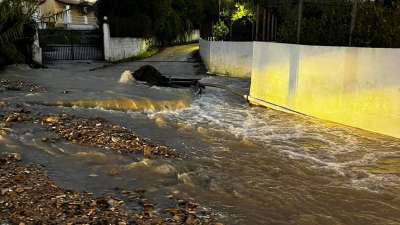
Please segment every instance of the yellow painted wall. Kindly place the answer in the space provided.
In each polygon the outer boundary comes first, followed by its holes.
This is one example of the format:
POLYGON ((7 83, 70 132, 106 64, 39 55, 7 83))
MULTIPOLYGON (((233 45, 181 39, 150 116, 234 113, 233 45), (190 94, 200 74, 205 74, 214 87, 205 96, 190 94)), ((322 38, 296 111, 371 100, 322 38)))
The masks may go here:
MULTIPOLYGON (((342 47, 306 46, 272 43, 265 43, 255 42, 253 51, 252 80, 250 95, 252 98, 267 101, 311 116, 400 138, 400 49, 346 48, 342 47)), ((254 102, 260 104, 259 100, 254 102)))

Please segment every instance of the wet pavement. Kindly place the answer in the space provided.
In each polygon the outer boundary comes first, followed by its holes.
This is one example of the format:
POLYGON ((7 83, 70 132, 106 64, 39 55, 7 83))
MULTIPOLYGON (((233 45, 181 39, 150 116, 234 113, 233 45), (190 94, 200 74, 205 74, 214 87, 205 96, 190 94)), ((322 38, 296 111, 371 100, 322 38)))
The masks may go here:
MULTIPOLYGON (((81 118, 100 118, 131 130, 138 136, 149 139, 154 143, 175 149, 180 158, 147 158, 142 154, 126 155, 93 146, 82 145, 64 140, 42 142, 43 138, 51 138, 55 133, 38 123, 18 123, 10 128, 9 134, 0 137, 0 152, 19 152, 23 162, 44 165, 51 179, 61 187, 74 190, 92 192, 95 196, 114 195, 123 199, 120 190, 132 191, 139 188, 147 190, 147 197, 161 207, 169 207, 172 203, 167 196, 173 195, 183 199, 194 199, 207 210, 215 212, 224 224, 333 224, 353 225, 376 224, 385 225, 400 224, 400 140, 393 138, 306 117, 250 106, 241 98, 223 90, 208 87, 201 96, 195 96, 190 89, 181 89, 150 87, 141 83, 131 84, 118 84, 121 73, 127 70, 134 70, 149 63, 165 74, 177 77, 201 78, 204 82, 224 85, 246 95, 251 81, 224 77, 207 76, 201 66, 191 55, 198 46, 190 45, 170 48, 156 56, 141 62, 131 62, 103 67, 104 63, 88 62, 60 62, 45 69, 34 70, 21 66, 13 66, 0 73, 0 78, 12 81, 21 80, 45 87, 46 92, 14 91, 0 91, 0 102, 19 104, 30 110, 32 116, 66 114, 81 118)), ((136 204, 127 204, 128 208, 136 209, 136 204)))

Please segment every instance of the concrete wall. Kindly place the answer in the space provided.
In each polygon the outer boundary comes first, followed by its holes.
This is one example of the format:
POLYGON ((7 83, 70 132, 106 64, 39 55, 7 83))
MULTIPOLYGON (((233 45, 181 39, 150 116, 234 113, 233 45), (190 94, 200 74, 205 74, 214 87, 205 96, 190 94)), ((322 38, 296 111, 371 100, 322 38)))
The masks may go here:
POLYGON ((110 56, 108 60, 109 61, 117 61, 137 56, 145 52, 151 47, 152 42, 153 41, 149 39, 131 38, 112 38, 114 37, 110 38, 110 56))
POLYGON ((252 81, 250 95, 250 100, 256 103, 263 104, 265 101, 316 117, 400 138, 400 49, 347 48, 343 47, 308 46, 254 42, 252 81))
MULTIPOLYGON (((109 24, 105 23, 103 25, 103 32, 104 50, 105 60, 108 61, 113 62, 137 56, 145 52, 152 46, 153 42, 151 39, 129 38, 115 38, 110 36, 110 31, 109 24)), ((105 22, 107 19, 105 16, 105 22)))
POLYGON ((252 70, 253 42, 218 42, 201 40, 200 43, 201 54, 207 68, 211 73, 233 77, 250 78, 252 70))
POLYGON ((208 70, 209 68, 211 55, 210 57, 210 42, 202 39, 201 38, 199 42, 200 48, 200 55, 204 64, 205 65, 208 70))

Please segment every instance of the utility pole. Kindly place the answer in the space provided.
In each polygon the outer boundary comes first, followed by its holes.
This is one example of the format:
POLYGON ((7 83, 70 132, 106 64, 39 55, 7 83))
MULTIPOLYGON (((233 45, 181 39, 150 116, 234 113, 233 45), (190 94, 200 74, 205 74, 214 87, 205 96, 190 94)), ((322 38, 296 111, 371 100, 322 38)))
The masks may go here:
POLYGON ((303 8, 304 0, 299 0, 298 12, 298 16, 297 31, 297 44, 300 44, 301 38, 301 32, 302 20, 303 8))
POLYGON ((358 0, 354 0, 352 12, 352 16, 350 28, 349 39, 349 46, 352 46, 352 42, 353 34, 354 30, 357 17, 358 5, 358 0))

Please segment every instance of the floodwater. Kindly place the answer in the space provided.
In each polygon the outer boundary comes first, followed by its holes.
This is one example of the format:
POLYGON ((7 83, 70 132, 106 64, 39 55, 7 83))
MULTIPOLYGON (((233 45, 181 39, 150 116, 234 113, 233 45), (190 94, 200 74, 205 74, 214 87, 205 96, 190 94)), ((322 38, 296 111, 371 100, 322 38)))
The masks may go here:
MULTIPOLYGON (((125 63, 92 71, 88 70, 102 65, 99 63, 58 63, 42 70, 33 70, 19 66, 11 67, 1 74, 4 78, 29 80, 48 87, 49 93, 31 94, 16 92, 0 92, 1 100, 27 104, 32 112, 52 113, 63 112, 86 117, 101 117, 131 129, 140 136, 175 148, 183 157, 178 160, 152 159, 148 161, 137 155, 125 156, 102 150, 71 144, 66 142, 44 143, 39 140, 52 134, 36 124, 19 124, 13 128, 11 135, 0 139, 0 152, 21 152, 24 162, 42 164, 51 178, 64 188, 90 192, 99 195, 105 194, 116 195, 122 190, 146 189, 148 197, 156 201, 160 206, 169 204, 167 195, 172 194, 197 200, 207 209, 216 212, 225 224, 240 225, 274 224, 319 225, 389 225, 400 224, 400 140, 303 116, 289 114, 264 108, 251 107, 240 97, 219 89, 207 88, 201 96, 193 96, 191 90, 151 87, 141 84, 118 84, 119 76, 126 69, 134 70, 145 64, 151 63, 164 73, 179 77, 197 77, 208 83, 222 84, 244 94, 248 92, 250 81, 221 77, 207 76, 189 55, 198 46, 191 45, 170 48, 158 55, 143 62, 125 63), (35 103, 57 103, 61 107, 53 107, 35 103)), ((138 206, 126 205, 133 208, 138 206)))

